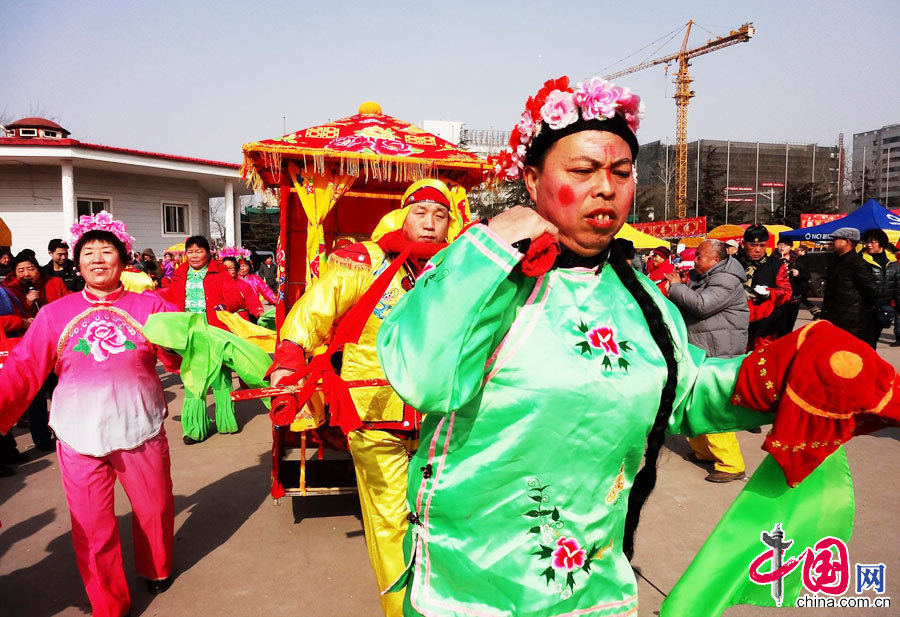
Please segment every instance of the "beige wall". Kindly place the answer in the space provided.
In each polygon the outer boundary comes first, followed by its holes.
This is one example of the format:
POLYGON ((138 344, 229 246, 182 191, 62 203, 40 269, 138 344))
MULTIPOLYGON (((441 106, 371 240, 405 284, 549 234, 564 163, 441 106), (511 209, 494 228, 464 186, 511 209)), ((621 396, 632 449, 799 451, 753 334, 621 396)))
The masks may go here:
MULTIPOLYGON (((156 176, 104 172, 76 167, 74 171, 74 188, 76 200, 83 198, 108 199, 113 216, 126 222, 130 234, 136 238, 134 249, 139 251, 151 247, 160 259, 164 249, 185 239, 187 235, 201 233, 208 236, 209 195, 193 181, 156 176), (185 234, 168 235, 162 233, 162 201, 188 204, 190 224, 185 234)), ((66 237, 68 231, 62 229, 62 209, 60 167, 14 166, 2 165, 0 169, 0 215, 13 232, 13 253, 25 248, 33 248, 43 263, 47 242, 54 237, 66 237)))
POLYGON ((26 166, 27 165, 1 165, 0 170, 0 216, 8 226, 12 234, 12 250, 14 254, 25 248, 32 248, 36 252, 41 263, 45 262, 47 242, 54 237, 58 237, 63 224, 61 186, 61 173, 59 168, 26 166))

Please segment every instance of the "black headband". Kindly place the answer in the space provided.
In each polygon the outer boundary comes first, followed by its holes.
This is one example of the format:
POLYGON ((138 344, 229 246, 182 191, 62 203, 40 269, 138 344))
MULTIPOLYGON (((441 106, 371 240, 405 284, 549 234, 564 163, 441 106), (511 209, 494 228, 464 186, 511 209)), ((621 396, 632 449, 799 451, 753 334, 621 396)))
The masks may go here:
POLYGON ((639 145, 635 135, 628 126, 624 118, 617 113, 612 118, 600 120, 598 119, 584 120, 580 118, 575 122, 558 130, 550 129, 546 123, 542 123, 541 131, 532 141, 525 156, 524 163, 527 167, 539 165, 545 154, 555 142, 564 137, 575 133, 587 130, 595 130, 609 132, 622 138, 629 146, 633 162, 636 161, 639 145))

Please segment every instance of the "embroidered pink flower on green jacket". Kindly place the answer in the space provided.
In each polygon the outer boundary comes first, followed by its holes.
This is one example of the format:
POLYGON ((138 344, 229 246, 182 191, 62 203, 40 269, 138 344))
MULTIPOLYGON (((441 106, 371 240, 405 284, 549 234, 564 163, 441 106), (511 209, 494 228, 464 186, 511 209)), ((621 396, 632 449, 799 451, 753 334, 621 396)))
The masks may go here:
POLYGON ((552 564, 555 569, 569 572, 577 569, 583 567, 585 560, 586 554, 575 538, 560 537, 556 543, 557 547, 552 554, 552 564))
POLYGON ((601 326, 592 329, 587 333, 589 344, 594 348, 601 349, 618 357, 619 351, 615 341, 613 338, 614 332, 612 328, 608 326, 601 326))
POLYGON ((574 345, 580 352, 582 356, 593 356, 596 350, 602 356, 601 367, 605 370, 612 371, 613 365, 611 358, 616 358, 616 366, 626 372, 631 364, 621 355, 631 351, 630 343, 626 340, 616 340, 616 332, 612 326, 606 324, 590 327, 581 321, 577 327, 578 331, 584 336, 584 340, 579 341, 574 345))
POLYGON ((566 523, 558 507, 553 505, 548 489, 550 485, 542 485, 538 477, 527 479, 530 508, 523 516, 533 524, 526 533, 534 535, 535 550, 531 554, 540 562, 550 561, 538 574, 544 579, 550 592, 559 594, 563 599, 570 598, 576 586, 583 583, 576 581, 576 575, 581 579, 591 574, 591 565, 594 560, 603 558, 603 553, 612 546, 612 541, 605 549, 597 542, 586 551, 572 533, 566 533, 566 523))

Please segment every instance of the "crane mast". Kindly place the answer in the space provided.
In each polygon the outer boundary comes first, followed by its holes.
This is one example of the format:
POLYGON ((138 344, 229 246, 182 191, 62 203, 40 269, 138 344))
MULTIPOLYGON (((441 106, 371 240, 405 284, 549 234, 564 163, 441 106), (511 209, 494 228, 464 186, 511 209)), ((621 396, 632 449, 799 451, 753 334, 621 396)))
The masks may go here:
POLYGON ((677 53, 644 62, 632 67, 604 76, 609 80, 661 64, 679 63, 675 78, 676 90, 674 96, 676 103, 676 171, 675 175, 676 193, 676 205, 679 218, 685 218, 687 211, 687 114, 690 99, 696 95, 690 87, 692 81, 689 70, 690 62, 692 58, 736 44, 749 41, 756 32, 752 23, 747 23, 727 35, 708 40, 706 44, 693 49, 687 49, 693 20, 686 23, 686 29, 681 48, 677 53))

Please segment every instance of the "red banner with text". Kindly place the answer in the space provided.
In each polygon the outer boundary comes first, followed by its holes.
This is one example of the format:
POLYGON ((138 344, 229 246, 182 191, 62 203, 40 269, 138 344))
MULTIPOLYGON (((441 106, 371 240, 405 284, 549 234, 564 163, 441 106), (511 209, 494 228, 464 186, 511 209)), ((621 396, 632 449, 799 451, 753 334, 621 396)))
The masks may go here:
POLYGON ((806 213, 800 213, 800 228, 804 228, 816 226, 833 221, 847 215, 843 213, 838 214, 806 213))
POLYGON ((707 221, 705 216, 691 218, 667 220, 658 222, 634 223, 632 225, 635 229, 653 236, 666 239, 692 237, 705 235, 707 231, 707 221))

